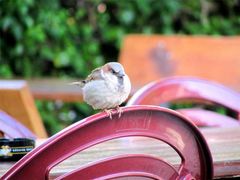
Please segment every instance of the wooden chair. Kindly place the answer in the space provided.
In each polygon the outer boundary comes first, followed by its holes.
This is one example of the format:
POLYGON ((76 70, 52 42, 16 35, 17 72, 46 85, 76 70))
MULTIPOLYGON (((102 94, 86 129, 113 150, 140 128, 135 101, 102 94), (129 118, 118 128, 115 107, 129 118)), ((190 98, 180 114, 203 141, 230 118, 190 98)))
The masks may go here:
POLYGON ((37 110, 32 96, 30 92, 26 82, 22 80, 0 80, 0 109, 1 109, 14 118, 18 120, 24 125, 28 128, 40 138, 46 138, 47 136, 43 123, 37 110))
POLYGON ((17 121, 13 118, 4 112, 0 110, 0 135, 0 139, 1 137, 13 139, 14 138, 26 138, 35 139, 36 137, 32 132, 19 122, 17 121))
POLYGON ((174 35, 169 36, 157 35, 144 35, 136 34, 134 35, 127 35, 124 39, 119 58, 119 62, 122 63, 133 85, 133 90, 135 91, 146 84, 159 79, 172 76, 193 76, 215 81, 234 89, 240 92, 240 60, 239 56, 240 48, 240 36, 223 37, 205 36, 196 36, 174 35))
POLYGON ((211 154, 203 137, 196 127, 182 116, 175 112, 168 109, 162 108, 155 106, 134 106, 123 108, 123 113, 120 119, 116 111, 113 114, 113 119, 110 120, 106 113, 102 113, 94 115, 76 123, 50 138, 49 140, 32 151, 15 164, 2 178, 5 179, 25 179, 29 178, 29 172, 40 179, 49 178, 49 171, 60 162, 78 152, 103 142, 114 139, 123 137, 142 136, 153 138, 169 144, 177 153, 181 160, 180 165, 177 169, 167 162, 160 158, 148 155, 138 154, 126 154, 107 158, 59 176, 57 179, 92 179, 98 178, 103 179, 122 177, 145 177, 159 179, 212 179, 213 173, 213 167, 211 154))
POLYGON ((132 96, 127 105, 160 105, 171 102, 183 100, 197 101, 206 104, 220 105, 234 112, 235 117, 233 118, 218 114, 217 113, 201 109, 182 109, 178 111, 188 117, 198 126, 216 126, 221 127, 240 126, 240 94, 224 86, 217 83, 211 82, 203 79, 190 77, 173 77, 150 83, 145 86, 138 91, 132 96))

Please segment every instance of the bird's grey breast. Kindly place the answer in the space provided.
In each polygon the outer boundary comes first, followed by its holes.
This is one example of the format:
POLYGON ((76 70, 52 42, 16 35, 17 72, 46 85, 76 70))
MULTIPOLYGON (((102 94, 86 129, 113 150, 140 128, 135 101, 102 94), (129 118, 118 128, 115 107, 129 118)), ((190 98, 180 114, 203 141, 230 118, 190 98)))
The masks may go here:
POLYGON ((122 77, 117 77, 118 83, 118 90, 120 90, 120 91, 124 89, 124 78, 122 77))

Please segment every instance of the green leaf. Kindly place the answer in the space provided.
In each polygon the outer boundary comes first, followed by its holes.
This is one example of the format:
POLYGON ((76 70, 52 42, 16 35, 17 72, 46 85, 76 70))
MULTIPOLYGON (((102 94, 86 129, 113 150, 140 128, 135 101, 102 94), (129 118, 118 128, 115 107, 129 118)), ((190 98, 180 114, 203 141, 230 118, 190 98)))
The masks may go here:
POLYGON ((123 10, 125 11, 121 11, 120 16, 120 18, 123 23, 127 25, 133 22, 135 18, 135 15, 133 11, 129 10, 123 10))

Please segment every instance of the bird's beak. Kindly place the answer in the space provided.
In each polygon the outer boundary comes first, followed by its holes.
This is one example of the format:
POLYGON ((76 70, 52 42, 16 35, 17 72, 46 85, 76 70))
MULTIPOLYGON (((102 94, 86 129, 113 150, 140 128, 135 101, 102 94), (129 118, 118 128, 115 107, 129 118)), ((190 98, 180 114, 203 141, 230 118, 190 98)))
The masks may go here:
POLYGON ((117 76, 122 78, 123 76, 124 78, 125 74, 120 72, 119 72, 117 76))

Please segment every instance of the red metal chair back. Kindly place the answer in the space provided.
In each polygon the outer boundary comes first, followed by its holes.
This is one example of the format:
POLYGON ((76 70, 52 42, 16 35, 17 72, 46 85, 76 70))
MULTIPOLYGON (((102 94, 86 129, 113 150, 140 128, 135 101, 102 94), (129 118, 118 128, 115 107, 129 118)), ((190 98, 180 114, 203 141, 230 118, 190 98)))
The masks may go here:
MULTIPOLYGON (((135 93, 128 102, 127 105, 159 105, 179 100, 184 100, 188 99, 193 100, 199 100, 203 102, 206 102, 220 105, 227 108, 231 110, 237 114, 236 118, 240 120, 240 94, 220 84, 197 78, 189 77, 171 77, 173 78, 168 78, 148 84, 135 93)), ((239 122, 235 121, 235 119, 204 110, 186 109, 180 111, 185 115, 191 117, 193 121, 195 121, 196 125, 205 126, 234 126, 239 125, 239 122), (210 115, 213 121, 209 123, 209 118, 202 118, 202 116, 208 116, 210 115)))
POLYGON ((170 164, 159 158, 141 154, 124 155, 105 159, 88 166, 70 172, 57 178, 64 178, 68 179, 77 178, 79 176, 83 179, 93 179, 97 178, 102 179, 130 176, 148 177, 158 179, 173 179, 180 178, 211 179, 213 175, 213 166, 211 154, 204 138, 197 128, 180 114, 174 111, 156 106, 132 106, 124 108, 121 118, 118 118, 118 114, 115 110, 113 114, 113 119, 109 119, 105 113, 100 113, 89 117, 81 121, 76 123, 50 138, 49 140, 29 153, 13 166, 2 178, 25 179, 32 175, 41 179, 48 178, 50 170, 62 161, 76 153, 100 143, 113 139, 124 137, 141 136, 153 138, 164 142, 168 144, 178 153, 181 160, 181 164, 177 170, 170 164), (71 139, 71 145, 68 144, 71 139))

